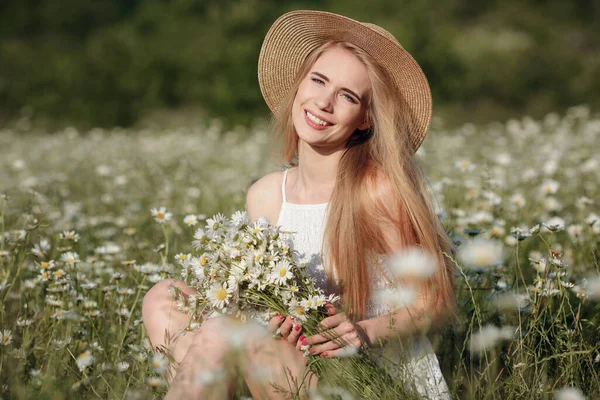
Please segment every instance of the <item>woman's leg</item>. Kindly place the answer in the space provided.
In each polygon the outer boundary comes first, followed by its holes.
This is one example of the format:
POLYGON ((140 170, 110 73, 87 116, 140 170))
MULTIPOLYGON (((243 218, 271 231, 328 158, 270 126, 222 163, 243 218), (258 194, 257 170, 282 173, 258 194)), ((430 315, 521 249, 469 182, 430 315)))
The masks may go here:
MULTIPOLYGON (((168 279, 159 282, 152 287, 144 296, 142 308, 143 321, 147 334, 152 345, 156 349, 163 349, 174 358, 178 364, 182 361, 190 346, 196 334, 196 332, 186 330, 190 321, 190 316, 177 310, 176 301, 173 300, 170 291, 170 286, 172 285, 180 289, 185 296, 198 293, 195 289, 189 287, 184 281, 168 279)), ((170 372, 167 376, 169 383, 176 372, 176 364, 171 364, 170 372)))
POLYGON ((269 337, 255 337, 248 341, 245 356, 241 358, 240 363, 241 371, 254 399, 285 399, 290 398, 290 394, 294 394, 303 398, 308 396, 308 391, 316 389, 317 377, 307 368, 307 358, 291 344, 285 340, 276 340, 269 337))
POLYGON ((225 338, 231 327, 230 317, 216 317, 205 320, 194 337, 180 365, 179 370, 171 385, 167 394, 164 399, 169 400, 194 399, 231 399, 235 392, 235 376, 237 360, 236 354, 232 350, 230 343, 225 338))

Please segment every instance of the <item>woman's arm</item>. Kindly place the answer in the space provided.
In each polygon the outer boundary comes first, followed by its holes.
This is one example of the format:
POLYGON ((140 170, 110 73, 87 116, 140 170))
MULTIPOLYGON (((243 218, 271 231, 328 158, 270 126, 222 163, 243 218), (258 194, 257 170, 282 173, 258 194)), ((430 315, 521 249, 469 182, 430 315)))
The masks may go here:
POLYGON ((357 330, 362 333, 367 345, 371 347, 376 347, 381 345, 394 338, 401 338, 414 336, 437 330, 445 323, 447 315, 453 311, 439 302, 435 305, 432 296, 420 295, 410 308, 401 308, 389 313, 357 322, 357 330))

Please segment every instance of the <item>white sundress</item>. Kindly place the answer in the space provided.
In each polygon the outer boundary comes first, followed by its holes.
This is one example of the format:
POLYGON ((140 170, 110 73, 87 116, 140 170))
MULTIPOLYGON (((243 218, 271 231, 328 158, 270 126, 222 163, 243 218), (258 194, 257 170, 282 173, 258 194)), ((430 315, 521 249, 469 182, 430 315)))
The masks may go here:
MULTIPOLYGON (((369 349, 371 357, 375 359, 377 364, 387 369, 389 374, 393 377, 409 375, 420 395, 427 399, 450 399, 449 391, 441 371, 438 360, 427 337, 423 336, 407 346, 402 346, 399 341, 391 341, 385 347, 369 349), (405 365, 406 370, 400 370, 397 365, 405 365), (409 356, 401 356, 408 352, 409 356)), ((316 204, 300 204, 288 203, 286 199, 285 187, 288 170, 285 170, 282 184, 282 205, 277 224, 284 230, 293 232, 293 249, 299 253, 302 258, 309 260, 307 267, 308 272, 320 288, 326 291, 326 273, 321 261, 321 246, 324 230, 326 212, 328 203, 316 204)), ((376 304, 371 300, 367 305, 367 318, 375 317, 386 312, 383 306, 376 304)), ((383 279, 371 276, 372 289, 376 289, 384 285, 383 279)))

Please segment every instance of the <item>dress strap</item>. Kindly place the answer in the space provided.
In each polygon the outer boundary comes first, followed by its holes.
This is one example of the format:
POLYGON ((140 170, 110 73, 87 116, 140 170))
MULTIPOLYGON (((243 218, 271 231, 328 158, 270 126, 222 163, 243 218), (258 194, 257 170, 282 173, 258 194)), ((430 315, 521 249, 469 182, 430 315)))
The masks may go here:
POLYGON ((285 188, 287 176, 287 174, 289 170, 289 168, 284 171, 284 174, 282 182, 282 189, 281 187, 282 193, 282 197, 283 203, 285 203, 287 202, 286 197, 285 188))

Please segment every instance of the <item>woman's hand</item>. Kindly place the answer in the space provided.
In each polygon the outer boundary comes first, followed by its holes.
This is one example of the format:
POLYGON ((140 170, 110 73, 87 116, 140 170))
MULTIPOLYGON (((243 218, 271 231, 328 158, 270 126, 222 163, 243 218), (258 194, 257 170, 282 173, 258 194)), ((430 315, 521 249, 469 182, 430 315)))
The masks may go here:
POLYGON ((330 316, 323 319, 319 324, 322 333, 304 338, 304 340, 300 340, 296 348, 311 346, 308 352, 313 355, 319 355, 330 358, 335 357, 343 357, 356 354, 361 347, 366 343, 365 337, 362 328, 349 319, 345 313, 337 311, 333 305, 327 303, 325 307, 330 316))
POLYGON ((299 337, 305 338, 301 336, 301 332, 302 328, 300 324, 297 324, 295 319, 291 316, 286 317, 282 314, 278 314, 271 319, 267 327, 268 331, 273 334, 275 338, 279 338, 287 341, 294 346, 298 348, 297 343, 299 343, 299 337))

